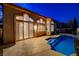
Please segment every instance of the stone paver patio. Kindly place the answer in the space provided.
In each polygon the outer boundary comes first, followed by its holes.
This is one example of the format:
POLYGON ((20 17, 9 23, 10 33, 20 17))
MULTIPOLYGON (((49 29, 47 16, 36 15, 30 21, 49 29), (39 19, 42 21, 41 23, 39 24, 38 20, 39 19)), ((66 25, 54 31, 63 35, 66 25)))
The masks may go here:
MULTIPOLYGON (((54 55, 52 56, 64 55, 62 54, 61 54, 50 49, 50 46, 48 45, 46 40, 44 39, 51 37, 49 36, 43 36, 41 37, 28 39, 21 41, 16 42, 16 44, 10 47, 6 48, 3 49, 3 55, 6 56, 51 56, 54 55)), ((57 37, 55 35, 52 37, 57 37)))
MULTIPOLYGON (((12 46, 7 47, 7 48, 3 48, 3 56, 63 56, 63 54, 57 52, 50 49, 51 47, 48 45, 46 40, 44 39, 51 37, 56 37, 60 35, 54 35, 52 36, 43 36, 35 38, 28 39, 16 42, 16 44, 12 46)), ((5 47, 7 45, 3 46, 5 47)), ((74 53, 73 55, 75 55, 74 53)))

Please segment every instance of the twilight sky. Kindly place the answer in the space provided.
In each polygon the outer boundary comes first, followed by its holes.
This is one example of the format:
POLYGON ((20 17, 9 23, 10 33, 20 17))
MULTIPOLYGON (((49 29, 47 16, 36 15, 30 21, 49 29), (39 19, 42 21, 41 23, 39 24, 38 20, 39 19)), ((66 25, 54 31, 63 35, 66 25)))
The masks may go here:
POLYGON ((35 12, 44 16, 50 17, 62 22, 67 22, 75 17, 77 18, 78 24, 79 22, 79 4, 75 3, 77 4, 68 3, 70 4, 64 3, 60 4, 62 3, 56 3, 58 4, 54 3, 14 3, 17 5, 27 9, 35 12))
POLYGON ((23 3, 14 3, 17 5, 30 10, 42 15, 53 18, 59 21, 63 22, 67 22, 75 17, 76 17, 78 22, 79 22, 79 4, 70 4, 64 3, 66 4, 62 3, 64 4, 59 3, 55 4, 57 3, 29 3, 31 4, 23 3))

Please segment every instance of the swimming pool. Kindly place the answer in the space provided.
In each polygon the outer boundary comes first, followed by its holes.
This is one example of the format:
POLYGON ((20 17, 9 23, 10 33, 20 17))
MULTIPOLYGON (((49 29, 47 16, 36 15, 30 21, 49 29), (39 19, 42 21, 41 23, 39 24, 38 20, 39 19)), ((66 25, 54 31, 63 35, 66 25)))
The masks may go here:
POLYGON ((52 50, 56 51, 65 55, 69 56, 77 52, 75 52, 74 41, 74 37, 65 35, 62 35, 56 38, 50 38, 48 39, 48 43, 51 47, 52 50))

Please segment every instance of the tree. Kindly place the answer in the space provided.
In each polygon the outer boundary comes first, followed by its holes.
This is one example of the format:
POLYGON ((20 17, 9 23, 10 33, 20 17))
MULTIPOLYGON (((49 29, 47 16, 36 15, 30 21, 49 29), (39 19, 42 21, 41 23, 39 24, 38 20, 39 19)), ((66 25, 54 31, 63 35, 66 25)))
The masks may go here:
POLYGON ((75 17, 72 21, 72 26, 73 30, 77 30, 77 21, 75 17))
POLYGON ((75 17, 72 21, 72 32, 73 34, 77 34, 77 21, 75 17))

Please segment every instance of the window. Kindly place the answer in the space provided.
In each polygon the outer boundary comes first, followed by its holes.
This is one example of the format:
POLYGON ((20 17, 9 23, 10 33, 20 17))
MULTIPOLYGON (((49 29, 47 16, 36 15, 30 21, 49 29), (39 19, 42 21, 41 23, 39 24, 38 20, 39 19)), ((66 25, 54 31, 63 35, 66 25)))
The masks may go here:
POLYGON ((45 21, 43 19, 39 19, 38 21, 37 19, 38 29, 37 31, 40 32, 45 31, 45 21))
POLYGON ((23 27, 23 23, 21 22, 19 22, 19 39, 22 40, 23 38, 23 30, 24 32, 23 27))
POLYGON ((43 21, 43 24, 45 24, 45 21, 43 21))
POLYGON ((37 23, 40 23, 40 20, 37 20, 37 23))
POLYGON ((54 29, 54 21, 51 21, 51 30, 53 33, 54 29))
POLYGON ((34 30, 33 25, 33 20, 34 22, 33 18, 30 17, 26 14, 22 15, 24 16, 20 15, 16 16, 16 40, 21 40, 31 37, 33 37, 33 33, 34 31, 33 28, 34 30))
POLYGON ((42 31, 45 31, 45 25, 42 25, 42 31))
POLYGON ((36 33, 38 28, 36 27, 38 27, 37 24, 34 24, 34 32, 36 33))
POLYGON ((45 31, 45 25, 39 24, 38 25, 38 32, 43 31, 45 31))
POLYGON ((45 24, 45 21, 42 19, 40 19, 40 23, 43 24, 45 24))
POLYGON ((51 25, 51 31, 54 31, 54 25, 51 25))
POLYGON ((28 23, 26 22, 24 22, 24 39, 28 38, 28 23))
POLYGON ((23 20, 23 16, 16 16, 16 20, 23 20))
POLYGON ((29 21, 29 15, 28 14, 24 14, 24 21, 29 21))
POLYGON ((54 21, 51 21, 51 24, 54 24, 54 21))
POLYGON ((45 24, 45 21, 43 19, 39 19, 38 21, 37 19, 37 23, 44 24, 45 24))
POLYGON ((33 22, 34 21, 33 18, 32 19, 30 16, 29 21, 33 22))
POLYGON ((40 23, 43 23, 43 19, 40 19, 40 23))
POLYGON ((19 22, 16 21, 16 40, 19 40, 19 22))
POLYGON ((33 37, 33 23, 29 23, 29 37, 33 37))
POLYGON ((42 31, 41 30, 41 24, 38 24, 38 32, 42 31))

